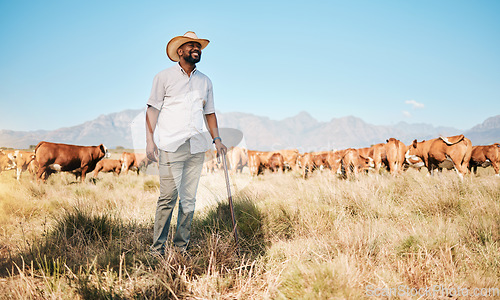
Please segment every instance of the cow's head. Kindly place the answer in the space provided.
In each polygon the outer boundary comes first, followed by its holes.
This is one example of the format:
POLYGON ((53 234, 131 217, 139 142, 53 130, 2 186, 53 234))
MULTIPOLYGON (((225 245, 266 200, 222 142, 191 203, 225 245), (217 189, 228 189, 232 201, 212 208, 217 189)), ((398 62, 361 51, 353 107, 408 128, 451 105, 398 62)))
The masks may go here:
POLYGON ((374 161, 371 157, 367 157, 360 155, 359 156, 361 165, 363 169, 370 169, 375 167, 375 165, 374 161))
POLYGON ((106 146, 102 144, 99 145, 100 150, 104 153, 104 158, 109 158, 111 155, 106 146))
POLYGON ((8 153, 7 155, 9 159, 14 161, 16 159, 18 151, 13 152, 15 153, 8 153))
POLYGON ((407 162, 407 163, 411 164, 410 161, 410 160, 414 160, 419 159, 418 152, 418 146, 419 144, 416 139, 412 142, 412 144, 408 146, 408 149, 405 154, 405 158, 407 162))
POLYGON ((424 163, 421 158, 420 158, 416 156, 408 156, 410 157, 406 157, 406 163, 410 166, 416 168, 420 168, 425 166, 424 163))
POLYGON ((7 154, 8 162, 6 169, 7 170, 13 169, 17 167, 16 160, 16 155, 19 151, 18 150, 13 153, 9 153, 7 154))
POLYGON ((15 160, 11 158, 13 156, 9 153, 10 154, 5 154, 0 148, 0 171, 2 171, 2 166, 4 170, 8 170, 12 169, 16 167, 15 160))

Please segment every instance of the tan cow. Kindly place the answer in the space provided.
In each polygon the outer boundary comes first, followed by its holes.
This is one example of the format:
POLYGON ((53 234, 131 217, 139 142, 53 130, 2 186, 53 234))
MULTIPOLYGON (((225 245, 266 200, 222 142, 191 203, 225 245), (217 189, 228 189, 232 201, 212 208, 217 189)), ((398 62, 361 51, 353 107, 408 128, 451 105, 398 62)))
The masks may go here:
POLYGON ((113 172, 117 175, 119 175, 121 171, 122 166, 122 162, 120 160, 116 159, 101 159, 97 164, 94 170, 93 177, 97 178, 99 172, 113 172))
POLYGON ((402 172, 403 168, 403 164, 405 160, 405 155, 408 147, 400 141, 394 138, 391 138, 385 141, 388 142, 384 146, 387 162, 389 170, 392 175, 396 175, 402 172))
POLYGON ((492 145, 482 146, 473 146, 471 156, 468 167, 470 172, 472 169, 476 175, 478 166, 485 168, 485 167, 492 166, 496 175, 496 176, 500 176, 500 143, 496 143, 492 145))
POLYGON ((243 168, 248 165, 248 156, 247 149, 240 147, 231 147, 231 149, 229 152, 228 157, 230 161, 230 165, 231 169, 232 172, 237 173, 237 172, 242 173, 243 168))
POLYGON ((472 151, 472 146, 471 141, 462 135, 450 137, 440 137, 426 141, 418 142, 415 139, 409 148, 405 156, 407 158, 414 156, 421 158, 430 174, 433 174, 435 169, 444 168, 450 169, 455 168, 461 180, 468 170, 468 166, 472 151))
POLYGON ((13 155, 14 160, 16 167, 16 177, 19 182, 21 174, 21 173, 27 170, 30 164, 35 158, 35 153, 33 152, 16 150, 13 155))
POLYGON ((140 169, 148 166, 153 161, 150 161, 147 157, 145 153, 135 153, 123 152, 120 157, 120 161, 122 162, 121 173, 128 173, 128 170, 132 170, 136 171, 137 175, 139 175, 140 169))
POLYGON ((345 154, 345 150, 337 150, 335 151, 331 151, 328 153, 327 160, 328 164, 330 168, 334 174, 341 174, 342 172, 342 166, 341 168, 342 163, 342 159, 345 154))
POLYGON ((0 172, 7 170, 9 170, 15 167, 15 163, 12 157, 11 157, 7 154, 6 154, 4 150, 0 149, 0 172))
POLYGON ((342 174, 347 178, 351 178, 353 177, 358 178, 358 175, 361 171, 376 167, 372 157, 367 157, 360 155, 357 149, 350 148, 345 150, 344 155, 341 160, 342 170, 342 174))
POLYGON ((83 146, 48 142, 42 141, 35 147, 35 159, 38 165, 37 178, 45 180, 53 173, 60 171, 73 172, 77 177, 81 176, 81 182, 84 182, 86 173, 91 172, 95 169, 96 164, 103 158, 109 156, 107 148, 102 143, 98 146, 83 146))
POLYGON ((218 164, 217 165, 216 150, 214 150, 210 149, 205 152, 205 156, 203 166, 203 171, 207 174, 213 173, 217 168, 218 164))

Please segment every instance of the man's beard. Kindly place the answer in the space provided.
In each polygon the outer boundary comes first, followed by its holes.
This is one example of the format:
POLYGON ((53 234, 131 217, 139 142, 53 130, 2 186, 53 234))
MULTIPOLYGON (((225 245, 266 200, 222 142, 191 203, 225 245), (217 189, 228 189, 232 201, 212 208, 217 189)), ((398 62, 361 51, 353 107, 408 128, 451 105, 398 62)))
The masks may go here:
POLYGON ((186 57, 185 58, 186 61, 190 63, 196 64, 197 63, 201 60, 201 54, 200 52, 198 58, 194 58, 190 55, 189 55, 186 57))

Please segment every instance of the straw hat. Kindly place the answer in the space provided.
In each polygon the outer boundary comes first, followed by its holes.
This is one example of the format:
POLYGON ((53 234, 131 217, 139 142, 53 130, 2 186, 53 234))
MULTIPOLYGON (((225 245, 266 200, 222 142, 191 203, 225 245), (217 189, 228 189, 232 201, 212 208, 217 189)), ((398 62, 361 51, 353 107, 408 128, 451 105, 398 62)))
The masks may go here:
POLYGON ((195 33, 191 31, 187 31, 183 36, 177 36, 171 39, 168 43, 166 47, 166 52, 171 61, 178 62, 180 59, 177 53, 177 49, 184 44, 188 42, 194 41, 200 43, 201 45, 201 49, 203 49, 208 45, 209 41, 210 40, 204 39, 199 39, 195 33))

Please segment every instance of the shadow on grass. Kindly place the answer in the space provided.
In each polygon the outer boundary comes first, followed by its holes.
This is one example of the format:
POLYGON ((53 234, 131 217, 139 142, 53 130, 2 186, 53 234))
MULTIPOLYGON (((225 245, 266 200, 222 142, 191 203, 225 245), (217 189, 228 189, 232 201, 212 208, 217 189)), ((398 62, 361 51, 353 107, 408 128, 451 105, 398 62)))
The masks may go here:
MULTIPOLYGON (((266 247, 265 236, 263 222, 263 215, 259 210, 252 199, 244 195, 240 195, 233 198, 234 211, 239 241, 239 246, 241 254, 251 258, 255 258, 264 254, 266 247)), ((235 251, 237 246, 235 243, 232 220, 229 203, 228 201, 224 201, 213 207, 209 208, 193 220, 192 229, 192 242, 195 248, 200 246, 216 238, 229 244, 227 248, 234 248, 235 251)))
POLYGON ((152 242, 152 224, 125 223, 121 218, 110 215, 76 207, 69 209, 54 221, 54 225, 45 233, 33 241, 26 241, 26 248, 15 256, 5 259, 0 258, 0 276, 5 277, 23 273, 29 274, 34 272, 45 278, 67 278, 75 290, 84 299, 112 299, 133 298, 164 299, 187 294, 186 282, 197 276, 203 275, 214 269, 224 269, 228 274, 244 264, 245 260, 256 258, 265 253, 265 237, 263 229, 263 216, 251 200, 246 197, 235 197, 234 204, 239 236, 239 246, 242 255, 238 256, 233 236, 230 210, 227 201, 201 213, 192 221, 192 244, 187 254, 177 252, 173 247, 167 246, 165 257, 155 257, 150 254, 149 247, 152 242), (123 270, 146 279, 147 284, 134 286, 127 296, 114 278, 123 270))
POLYGON ((131 266, 137 260, 143 261, 146 259, 144 250, 152 241, 152 231, 149 226, 132 223, 126 224, 119 218, 106 214, 98 214, 86 209, 73 208, 66 211, 60 218, 56 219, 52 228, 40 237, 32 241, 27 241, 27 248, 16 257, 10 257, 10 261, 0 263, 0 274, 4 276, 9 274, 5 272, 7 266, 15 263, 19 266, 23 262, 33 262, 34 269, 42 269, 51 275, 56 269, 56 262, 61 262, 73 272, 78 272, 81 266, 93 262, 97 268, 118 268, 124 262, 131 266))

